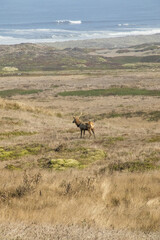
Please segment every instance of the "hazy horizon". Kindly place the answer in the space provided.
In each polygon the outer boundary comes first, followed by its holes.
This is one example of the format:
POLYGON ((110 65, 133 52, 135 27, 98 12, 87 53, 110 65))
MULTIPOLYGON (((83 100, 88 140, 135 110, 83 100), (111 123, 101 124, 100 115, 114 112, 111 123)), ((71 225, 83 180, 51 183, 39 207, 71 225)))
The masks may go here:
POLYGON ((0 23, 3 24, 28 23, 35 22, 39 22, 40 17, 42 22, 57 20, 62 19, 85 20, 102 20, 119 19, 123 20, 128 19, 129 16, 134 22, 138 18, 144 18, 144 20, 154 16, 155 19, 160 19, 159 13, 160 11, 160 1, 156 0, 136 0, 132 1, 124 0, 123 1, 117 0, 100 0, 96 1, 90 0, 82 0, 78 2, 74 0, 53 0, 34 0, 13 0, 1 0, 0 17, 0 23))
POLYGON ((0 44, 9 44, 27 42, 49 42, 62 41, 106 38, 123 36, 144 34, 144 35, 160 33, 160 0, 136 0, 132 1, 124 0, 83 0, 79 1, 71 0, 16 0, 1 0, 0 15, 0 44))

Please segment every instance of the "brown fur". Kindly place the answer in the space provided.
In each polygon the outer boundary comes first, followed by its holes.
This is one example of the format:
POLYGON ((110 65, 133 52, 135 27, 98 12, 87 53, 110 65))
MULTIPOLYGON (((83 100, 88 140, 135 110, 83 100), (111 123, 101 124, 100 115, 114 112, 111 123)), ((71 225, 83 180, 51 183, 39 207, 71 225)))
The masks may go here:
POLYGON ((86 123, 84 123, 81 121, 80 121, 78 117, 73 117, 74 121, 73 119, 73 123, 75 123, 78 128, 79 126, 81 133, 80 137, 82 138, 82 134, 84 138, 85 134, 85 131, 88 131, 90 135, 89 138, 92 134, 92 132, 95 138, 94 125, 94 123, 90 121, 86 123))

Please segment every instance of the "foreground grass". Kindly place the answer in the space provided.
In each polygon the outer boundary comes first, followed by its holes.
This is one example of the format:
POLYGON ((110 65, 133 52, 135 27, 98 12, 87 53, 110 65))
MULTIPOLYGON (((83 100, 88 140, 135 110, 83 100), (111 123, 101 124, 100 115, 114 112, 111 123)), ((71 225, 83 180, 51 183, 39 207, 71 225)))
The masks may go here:
POLYGON ((145 232, 160 231, 159 191, 159 187, 160 179, 159 172, 145 173, 121 173, 110 175, 106 172, 96 168, 94 171, 88 170, 79 171, 75 170, 62 172, 51 172, 47 171, 24 173, 18 171, 13 174, 6 170, 2 170, 0 178, 0 201, 1 221, 22 221, 38 223, 63 224, 83 224, 91 226, 104 227, 110 229, 121 229, 140 230, 145 232), (4 182, 6 183, 4 187, 4 182))
POLYGON ((110 88, 108 89, 99 89, 87 90, 69 91, 68 91, 57 93, 61 96, 81 96, 85 97, 94 96, 108 96, 112 95, 121 96, 160 96, 160 91, 158 90, 149 90, 145 89, 131 88, 110 88))

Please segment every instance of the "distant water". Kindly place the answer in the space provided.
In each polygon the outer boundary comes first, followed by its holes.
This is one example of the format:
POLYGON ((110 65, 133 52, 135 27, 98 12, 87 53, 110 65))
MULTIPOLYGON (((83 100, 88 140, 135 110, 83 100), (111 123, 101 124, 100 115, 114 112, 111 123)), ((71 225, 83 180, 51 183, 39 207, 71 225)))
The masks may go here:
POLYGON ((7 0, 0 0, 0 44, 36 43, 45 42, 53 42, 73 40, 95 39, 104 38, 119 37, 137 35, 147 35, 160 33, 160 0, 136 0, 132 1, 126 0, 83 0, 79 1, 73 0, 7 0))

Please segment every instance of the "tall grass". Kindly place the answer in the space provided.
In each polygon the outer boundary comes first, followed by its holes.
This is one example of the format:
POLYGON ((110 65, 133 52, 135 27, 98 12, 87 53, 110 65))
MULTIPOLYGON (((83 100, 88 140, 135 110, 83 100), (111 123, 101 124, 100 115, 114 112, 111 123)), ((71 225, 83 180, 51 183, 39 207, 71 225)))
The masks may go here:
MULTIPOLYGON (((41 175, 42 179, 39 185, 34 185, 34 191, 25 191, 25 194, 20 196, 7 194, 7 192, 16 192, 20 185, 23 190, 23 186, 26 186, 22 172, 17 172, 11 173, 5 170, 1 172, 0 181, 0 196, 6 195, 9 196, 6 201, 1 201, 0 210, 1 212, 0 221, 23 221, 39 223, 64 224, 82 224, 84 223, 91 226, 95 226, 118 229, 126 229, 148 231, 160 231, 160 204, 159 189, 160 179, 159 172, 145 173, 127 173, 110 175, 106 172, 86 170, 80 172, 76 170, 56 173, 56 172, 41 171, 41 175)), ((27 178, 29 182, 27 186, 31 186, 33 177, 27 178)), ((35 172, 30 172, 31 176, 40 176, 35 172)), ((27 187, 25 189, 31 189, 27 187)))

